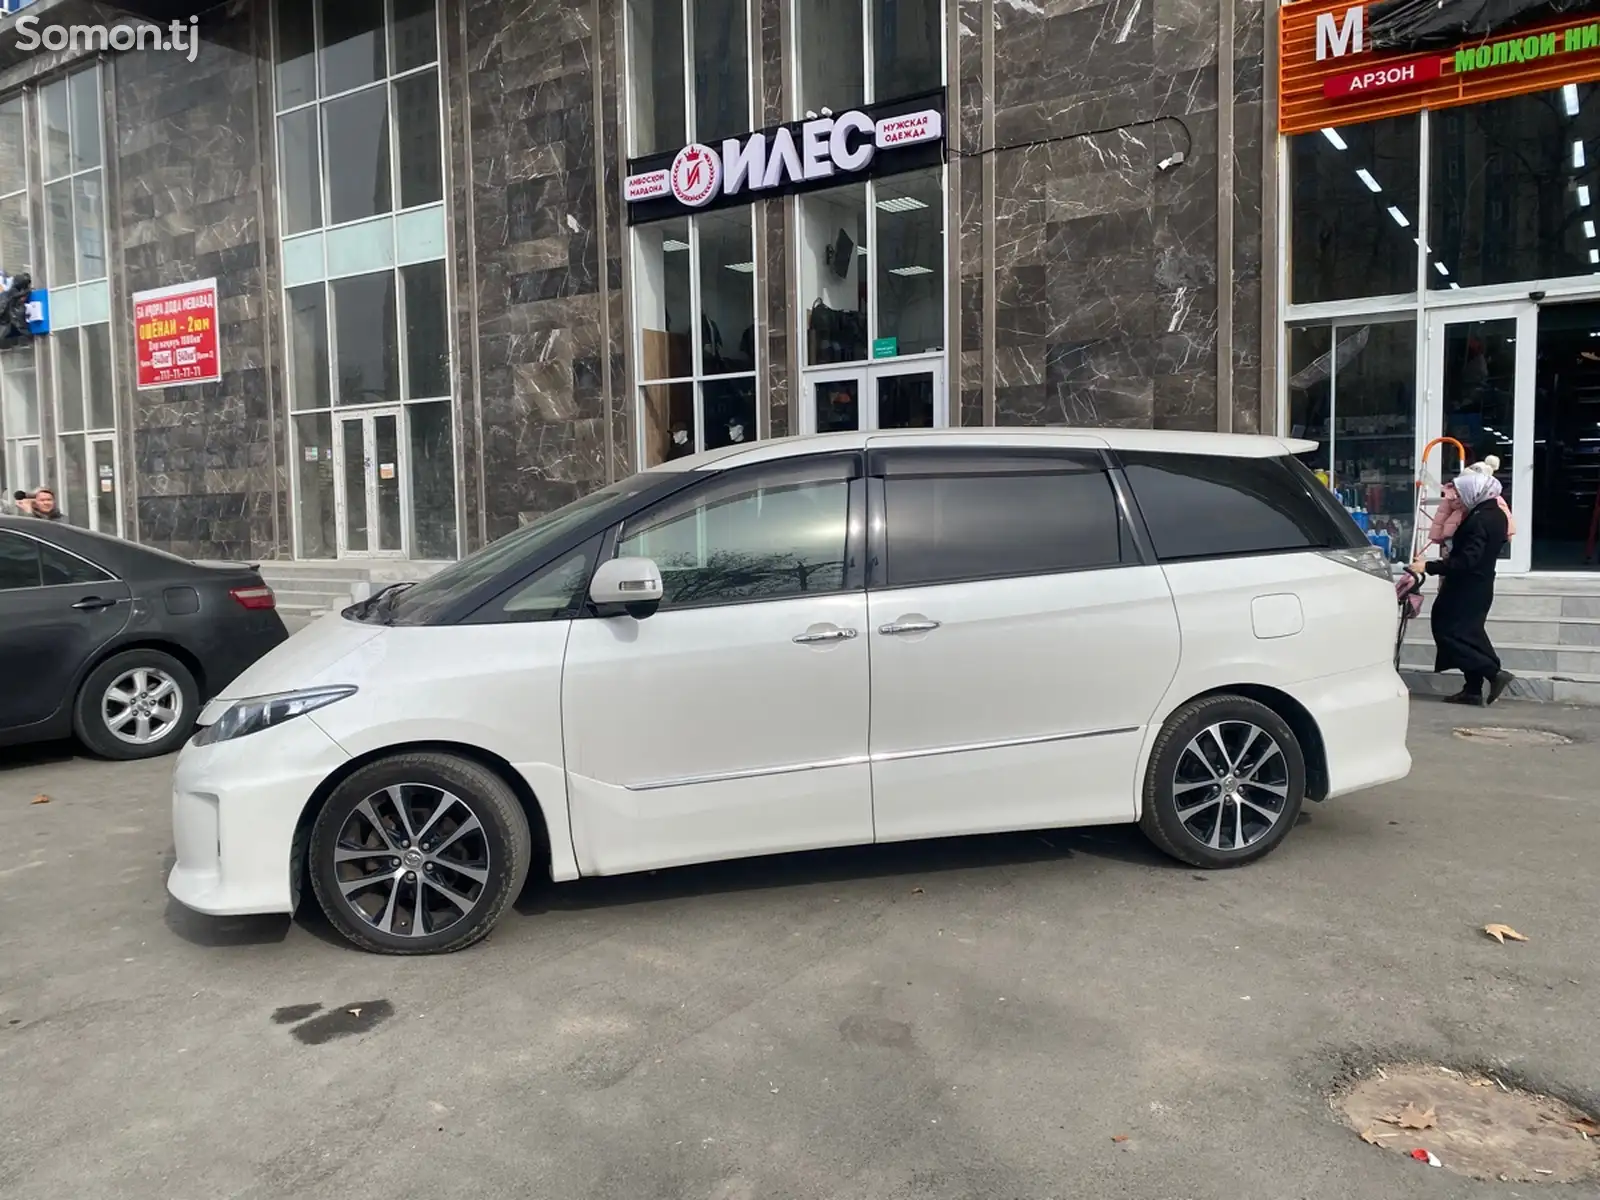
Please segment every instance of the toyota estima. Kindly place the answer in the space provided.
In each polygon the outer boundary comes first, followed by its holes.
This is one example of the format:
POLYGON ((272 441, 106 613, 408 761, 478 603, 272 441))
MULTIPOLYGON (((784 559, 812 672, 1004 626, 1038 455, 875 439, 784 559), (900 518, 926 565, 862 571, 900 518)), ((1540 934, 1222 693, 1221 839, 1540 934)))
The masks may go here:
POLYGON ((643 472, 536 521, 422 582, 388 591, 310 626, 256 664, 207 707, 175 770, 173 896, 204 914, 293 912, 308 885, 334 925, 356 946, 391 954, 455 951, 486 935, 533 872, 560 881, 777 852, 1008 830, 1134 822, 1166 853, 1198 868, 1234 867, 1265 855, 1288 835, 1302 806, 1406 776, 1407 692, 1392 663, 1397 611, 1388 566, 1329 492, 1292 456, 1312 444, 1268 438, 1149 431, 990 430, 826 435, 727 448, 643 472))

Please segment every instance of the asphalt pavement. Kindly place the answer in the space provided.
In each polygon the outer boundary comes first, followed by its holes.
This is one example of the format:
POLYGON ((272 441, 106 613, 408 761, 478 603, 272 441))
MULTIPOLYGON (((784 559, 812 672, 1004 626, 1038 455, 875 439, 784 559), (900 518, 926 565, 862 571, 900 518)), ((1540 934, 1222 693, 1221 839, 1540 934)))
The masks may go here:
POLYGON ((1414 776, 1405 783, 1311 809, 1279 852, 1247 870, 1207 874, 1169 864, 1124 829, 1020 835, 797 856, 531 889, 490 940, 456 957, 397 961, 346 950, 319 919, 204 921, 167 902, 169 762, 107 765, 55 751, 0 752, 0 1190, 5 1200, 479 1196, 609 1200, 825 1198, 1243 1200, 1596 1195, 1596 1189, 1477 1183, 1364 1144, 1330 1112, 1329 1091, 1370 1064, 1415 1059, 1481 1069, 1600 1110, 1596 865, 1600 863, 1600 726, 1593 711, 1511 703, 1472 713, 1420 698, 1413 705, 1414 776), (1456 737, 1462 724, 1560 731, 1574 744, 1532 748, 1456 737), (1481 928, 1504 922, 1530 940, 1498 945, 1481 928))

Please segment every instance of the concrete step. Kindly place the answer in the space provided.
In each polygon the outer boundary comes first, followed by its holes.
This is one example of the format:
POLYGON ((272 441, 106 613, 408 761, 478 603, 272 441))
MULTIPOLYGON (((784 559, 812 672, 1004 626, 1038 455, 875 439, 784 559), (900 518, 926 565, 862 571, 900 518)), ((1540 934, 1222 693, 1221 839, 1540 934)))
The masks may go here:
POLYGON ((292 590, 274 587, 274 591, 279 608, 287 606, 308 606, 321 608, 342 607, 353 602, 351 591, 347 589, 298 589, 292 590))

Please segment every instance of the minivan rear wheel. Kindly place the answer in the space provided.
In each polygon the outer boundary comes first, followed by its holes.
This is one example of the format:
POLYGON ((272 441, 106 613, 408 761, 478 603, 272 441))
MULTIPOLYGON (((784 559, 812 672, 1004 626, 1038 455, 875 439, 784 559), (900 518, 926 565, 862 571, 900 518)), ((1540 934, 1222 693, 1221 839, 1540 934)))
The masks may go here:
POLYGON ((436 752, 405 752, 367 764, 337 786, 313 823, 309 849, 311 881, 322 910, 343 936, 366 951, 399 955, 448 954, 485 938, 520 892, 530 868, 532 839, 526 815, 511 788, 496 774, 475 762, 436 752))
POLYGON ((1171 716, 1157 738, 1147 770, 1140 827, 1160 850, 1189 865, 1210 869, 1238 866, 1267 855, 1290 833, 1304 802, 1306 779, 1304 755, 1292 729, 1276 712, 1257 701, 1237 695, 1216 695, 1189 702, 1171 716))

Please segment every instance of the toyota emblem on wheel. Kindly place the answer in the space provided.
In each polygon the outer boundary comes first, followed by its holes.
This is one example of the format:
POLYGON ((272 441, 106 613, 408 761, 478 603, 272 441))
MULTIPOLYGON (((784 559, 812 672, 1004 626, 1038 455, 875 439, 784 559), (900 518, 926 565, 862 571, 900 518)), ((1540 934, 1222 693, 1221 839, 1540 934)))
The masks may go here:
POLYGON ((713 199, 719 188, 722 172, 722 165, 718 153, 710 147, 702 144, 691 144, 682 148, 673 160, 670 172, 670 184, 673 196, 688 207, 701 207, 713 199))

